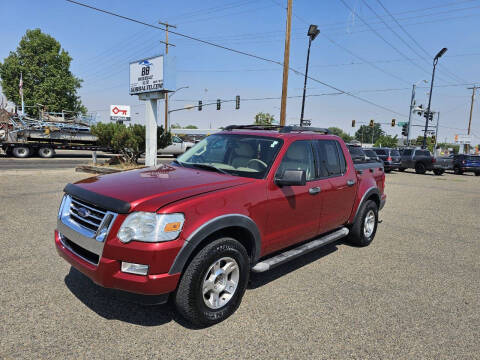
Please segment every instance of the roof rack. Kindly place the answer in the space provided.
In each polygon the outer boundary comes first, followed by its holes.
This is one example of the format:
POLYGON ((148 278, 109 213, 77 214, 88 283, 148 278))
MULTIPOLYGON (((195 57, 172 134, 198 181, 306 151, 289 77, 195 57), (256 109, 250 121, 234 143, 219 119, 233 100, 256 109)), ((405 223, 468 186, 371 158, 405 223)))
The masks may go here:
POLYGON ((272 125, 230 125, 226 127, 223 130, 230 131, 237 129, 256 130, 272 130, 277 131, 280 133, 303 132, 316 132, 326 134, 330 134, 329 130, 325 128, 307 127, 300 126, 294 125, 290 126, 272 125))

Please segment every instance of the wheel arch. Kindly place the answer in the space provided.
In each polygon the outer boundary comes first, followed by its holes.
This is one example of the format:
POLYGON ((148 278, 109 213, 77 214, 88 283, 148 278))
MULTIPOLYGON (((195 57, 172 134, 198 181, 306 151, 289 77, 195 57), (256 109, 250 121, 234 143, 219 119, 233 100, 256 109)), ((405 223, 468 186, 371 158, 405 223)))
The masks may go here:
POLYGON ((217 217, 205 223, 194 231, 186 240, 176 257, 168 273, 173 274, 182 273, 186 267, 197 253, 209 243, 222 236, 232 237, 241 243, 246 249, 252 264, 256 262, 260 256, 261 244, 260 233, 257 226, 253 220, 247 216, 240 214, 230 214, 217 217))
POLYGON ((351 224, 355 223, 359 214, 361 208, 366 201, 371 200, 375 202, 379 210, 380 208, 381 200, 381 196, 379 191, 377 187, 370 187, 365 193, 362 197, 355 211, 355 214, 351 222, 351 224))

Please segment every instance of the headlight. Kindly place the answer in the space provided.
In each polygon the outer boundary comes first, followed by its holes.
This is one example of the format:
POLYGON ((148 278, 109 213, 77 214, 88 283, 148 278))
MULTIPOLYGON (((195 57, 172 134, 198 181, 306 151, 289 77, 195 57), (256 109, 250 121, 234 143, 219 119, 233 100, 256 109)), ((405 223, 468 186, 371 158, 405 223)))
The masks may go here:
POLYGON ((184 221, 184 215, 179 213, 169 214, 159 214, 147 212, 134 212, 127 216, 127 217, 119 229, 117 236, 123 243, 127 243, 133 240, 145 242, 157 242, 170 241, 176 239, 180 233, 182 229, 184 221))

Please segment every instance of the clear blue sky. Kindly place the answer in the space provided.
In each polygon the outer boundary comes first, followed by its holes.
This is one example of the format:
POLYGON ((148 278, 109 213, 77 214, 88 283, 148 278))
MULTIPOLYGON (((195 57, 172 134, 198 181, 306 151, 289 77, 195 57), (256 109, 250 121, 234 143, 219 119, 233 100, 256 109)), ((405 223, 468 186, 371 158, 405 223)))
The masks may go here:
MULTIPOLYGON (((312 43, 310 76, 355 94, 404 115, 395 114, 345 95, 327 95, 307 98, 305 117, 316 126, 338 126, 353 134, 350 120, 389 122, 393 117, 399 121, 406 120, 413 83, 431 77, 431 58, 443 47, 450 49, 441 60, 432 103, 433 110, 441 112, 440 139, 452 139, 454 133, 466 133, 471 92, 464 83, 480 82, 480 39, 478 27, 480 16, 480 0, 403 0, 343 0, 354 10, 354 14, 339 0, 315 1, 293 0, 292 42, 290 65, 304 72, 307 44, 306 32, 309 23, 318 24, 322 34, 312 43), (403 29, 419 43, 414 43, 403 29), (381 4, 394 16, 389 16, 381 4), (402 30, 393 18, 403 26, 402 30)), ((128 95, 128 61, 162 53, 165 46, 159 43, 165 36, 163 32, 103 14, 60 0, 30 1, 2 1, 2 37, 0 43, 0 60, 15 48, 26 29, 38 28, 56 38, 73 58, 72 72, 84 80, 80 94, 89 111, 98 113, 99 119, 107 120, 109 104, 129 104, 133 106, 134 120, 142 123, 144 106, 136 98, 128 95)), ((84 0, 89 4, 154 24, 159 20, 178 25, 177 31, 271 59, 283 61, 286 0, 192 1, 138 1, 84 0)), ((190 86, 174 95, 171 108, 179 108, 189 104, 196 104, 198 100, 233 99, 239 94, 243 99, 261 97, 281 97, 282 67, 170 35, 170 40, 177 46, 170 51, 177 56, 177 87, 190 86)), ((280 99, 256 101, 242 101, 240 110, 234 110, 234 103, 223 104, 220 112, 214 107, 172 113, 171 123, 194 124, 200 127, 219 126, 235 123, 251 123, 255 114, 260 111, 269 112, 279 118, 280 99)), ((292 98, 287 103, 287 122, 298 122, 301 98, 292 98)), ((288 94, 293 97, 302 93, 303 77, 290 72, 288 94)), ((476 143, 480 143, 480 98, 475 107, 472 127, 476 143)), ((335 91, 309 80, 307 93, 317 95, 335 91)), ((425 104, 428 88, 418 88, 416 102, 425 104)), ((400 128, 384 127, 388 134, 400 134, 400 128)), ((423 119, 415 117, 415 123, 421 123, 423 119)), ((420 134, 420 128, 415 128, 415 135, 420 134)))

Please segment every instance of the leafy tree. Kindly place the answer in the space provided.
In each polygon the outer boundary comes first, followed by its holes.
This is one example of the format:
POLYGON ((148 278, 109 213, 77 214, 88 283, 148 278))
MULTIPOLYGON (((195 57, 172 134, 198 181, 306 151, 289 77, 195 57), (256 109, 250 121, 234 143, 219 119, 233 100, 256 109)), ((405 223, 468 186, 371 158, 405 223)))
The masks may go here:
POLYGON ((364 143, 371 143, 372 141, 372 130, 373 132, 373 143, 375 143, 380 137, 385 135, 385 132, 381 129, 381 125, 375 122, 373 127, 371 127, 367 125, 361 125, 359 129, 355 134, 355 139, 364 143))
POLYGON ((341 137, 345 142, 349 142, 353 140, 354 138, 348 134, 346 133, 341 129, 337 127, 329 127, 328 129, 331 134, 341 137))
POLYGON ((198 129, 198 127, 194 125, 188 125, 184 127, 183 128, 180 124, 176 123, 171 125, 171 128, 176 129, 198 129))
POLYGON ((256 114, 255 117, 254 125, 271 125, 275 119, 274 120, 274 115, 267 113, 260 112, 256 114))
MULTIPOLYGON (((446 143, 437 143, 437 148, 443 149, 445 150, 450 148, 453 149, 453 153, 456 154, 460 153, 459 152, 460 145, 456 144, 446 143)), ((422 138, 423 140, 423 137, 422 138)))
POLYGON ((171 124, 171 128, 176 129, 180 129, 181 127, 181 125, 177 123, 173 124, 171 124))
MULTIPOLYGON (((115 152, 122 155, 124 162, 129 163, 137 163, 139 158, 145 151, 145 126, 137 124, 127 126, 123 124, 111 123, 97 123, 91 127, 92 133, 98 137, 98 145, 110 148, 115 152)), ((171 144, 171 136, 170 132, 164 132, 163 127, 158 127, 157 132, 157 147, 160 149, 165 147, 171 144)))
MULTIPOLYGON (((427 149, 431 152, 433 153, 435 143, 432 138, 432 137, 429 136, 428 135, 426 145, 427 143, 427 149)), ((422 146, 423 144, 423 139, 424 137, 420 135, 421 136, 418 136, 415 142, 416 145, 418 146, 422 146)))
POLYGON ((195 125, 188 125, 184 128, 187 129, 197 129, 199 128, 195 125))
POLYGON ((393 136, 393 137, 390 135, 381 135, 377 140, 374 145, 376 147, 387 147, 394 148, 398 146, 398 139, 397 135, 393 136))
MULTIPOLYGON (((40 29, 26 31, 15 51, 10 52, 9 56, 0 65, 0 84, 8 100, 21 105, 21 98, 19 92, 19 83, 21 74, 23 74, 23 83, 24 101, 26 106, 33 106, 39 103, 47 106, 48 111, 60 112, 64 110, 73 111, 79 113, 85 113, 86 109, 82 104, 77 93, 82 81, 70 72, 71 56, 61 46, 59 42, 49 35, 42 33, 40 29)), ((37 107, 29 108, 29 113, 34 116, 38 115, 37 107)))

